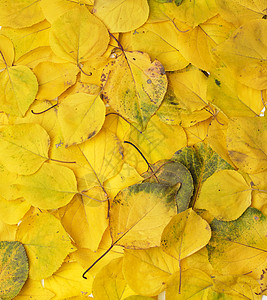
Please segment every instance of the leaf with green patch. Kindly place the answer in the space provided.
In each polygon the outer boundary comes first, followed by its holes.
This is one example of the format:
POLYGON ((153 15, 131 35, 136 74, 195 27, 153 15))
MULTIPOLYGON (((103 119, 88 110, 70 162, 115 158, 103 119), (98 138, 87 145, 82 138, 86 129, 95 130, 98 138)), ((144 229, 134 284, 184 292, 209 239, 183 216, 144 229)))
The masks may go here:
POLYGON ((162 231, 171 219, 177 212, 175 197, 177 190, 177 186, 171 187, 166 186, 156 183, 143 183, 133 185, 119 192, 111 205, 110 212, 110 227, 113 243, 129 248, 136 249, 153 247, 160 245, 160 239, 162 231))
POLYGON ((194 206, 194 204, 198 198, 203 184, 206 180, 209 177, 215 172, 219 170, 229 169, 233 169, 233 167, 220 157, 217 153, 212 150, 210 146, 209 146, 204 143, 199 143, 192 146, 186 147, 176 152, 172 159, 173 160, 182 163, 190 172, 193 178, 194 186, 194 193, 192 198, 191 205, 194 206))
POLYGON ((146 179, 143 181, 148 182, 157 182, 166 185, 172 186, 178 183, 181 183, 181 186, 176 196, 176 201, 178 209, 178 212, 182 212, 188 208, 194 189, 192 176, 188 170, 183 164, 170 160, 163 160, 151 165, 151 170, 143 174, 146 179))
POLYGON ((126 52, 122 51, 118 53, 117 58, 111 60, 109 64, 105 67, 101 77, 101 79, 103 86, 103 92, 104 100, 116 111, 124 117, 137 124, 138 127, 142 130, 145 128, 149 120, 159 107, 166 92, 167 86, 167 79, 163 65, 159 61, 155 60, 152 64, 148 54, 138 51, 126 52))
POLYGON ((16 241, 0 241, 0 299, 5 300, 10 300, 14 298, 20 291, 27 279, 28 275, 28 260, 24 246, 20 242, 16 241))
POLYGON ((209 260, 215 270, 216 270, 223 274, 233 274, 240 275, 248 273, 261 266, 263 270, 266 263, 267 255, 267 217, 263 215, 260 211, 254 208, 248 208, 242 216, 236 220, 227 222, 228 221, 223 221, 213 220, 210 225, 212 230, 212 238, 207 246, 209 254, 209 260))

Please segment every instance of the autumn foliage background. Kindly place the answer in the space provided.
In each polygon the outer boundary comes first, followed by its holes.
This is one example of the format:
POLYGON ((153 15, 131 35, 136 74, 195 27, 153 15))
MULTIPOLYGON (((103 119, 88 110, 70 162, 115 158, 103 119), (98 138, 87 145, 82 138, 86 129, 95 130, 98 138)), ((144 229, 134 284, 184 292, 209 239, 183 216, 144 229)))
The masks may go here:
POLYGON ((107 300, 125 299, 129 300, 154 299, 165 290, 167 300, 184 299, 258 299, 267 294, 267 195, 267 123, 263 111, 266 106, 267 68, 267 0, 86 0, 82 1, 54 0, 0 0, 0 11, 0 160, 0 299, 85 299, 93 292, 94 299, 107 300), (94 266, 84 273, 95 262, 94 266))

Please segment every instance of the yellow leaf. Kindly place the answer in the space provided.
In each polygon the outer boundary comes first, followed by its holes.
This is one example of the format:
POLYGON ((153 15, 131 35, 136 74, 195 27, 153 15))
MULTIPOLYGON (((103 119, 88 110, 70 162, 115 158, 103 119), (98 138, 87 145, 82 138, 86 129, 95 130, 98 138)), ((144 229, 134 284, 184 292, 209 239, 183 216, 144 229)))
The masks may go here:
POLYGON ((227 150, 226 139, 226 135, 228 123, 228 118, 221 112, 219 112, 216 116, 209 124, 209 126, 206 139, 207 142, 216 153, 218 153, 221 158, 222 158, 234 168, 236 168, 231 160, 227 150))
POLYGON ((146 53, 134 51, 132 52, 122 52, 118 54, 117 58, 111 60, 104 70, 101 79, 103 86, 103 92, 104 100, 116 111, 124 117, 137 124, 140 129, 144 129, 146 126, 150 118, 156 111, 160 105, 166 92, 167 86, 167 79, 164 68, 160 62, 155 60, 152 64, 149 57, 146 53))
POLYGON ((184 271, 188 269, 197 269, 201 270, 207 274, 212 276, 213 275, 216 273, 214 269, 212 267, 208 259, 208 251, 206 247, 203 248, 191 255, 183 259, 181 263, 181 267, 182 271, 184 271))
POLYGON ((263 298, 260 294, 260 285, 256 280, 249 276, 216 276, 213 280, 214 284, 213 288, 216 292, 221 293, 225 293, 226 298, 228 295, 229 299, 234 299, 232 300, 250 299, 260 300, 263 298))
POLYGON ((100 0, 96 0, 95 3, 93 13, 98 17, 105 23, 108 28, 110 32, 125 32, 133 30, 143 25, 146 21, 148 17, 149 13, 149 7, 146 0, 116 0, 110 1, 100 0))
POLYGON ((19 116, 24 116, 29 107, 34 100, 37 93, 38 87, 37 79, 33 73, 28 67, 24 66, 14 66, 5 70, 0 73, 0 89, 6 92, 0 94, 0 101, 1 109, 5 112, 12 115, 19 116))
POLYGON ((44 289, 42 285, 40 280, 33 280, 28 278, 28 279, 17 297, 16 297, 12 300, 23 300, 27 299, 40 300, 51 300, 54 295, 53 293, 46 289, 44 289))
POLYGON ((0 240, 5 241, 14 241, 15 239, 16 232, 17 228, 17 225, 9 225, 5 223, 0 219, 0 240))
POLYGON ((48 213, 41 213, 36 215, 32 215, 22 221, 17 230, 16 236, 16 240, 24 244, 29 261, 29 278, 36 280, 40 280, 50 276, 59 268, 67 254, 76 250, 74 246, 72 246, 70 239, 57 218, 48 213))
POLYGON ((250 87, 259 90, 267 89, 267 65, 266 61, 267 41, 267 25, 265 20, 251 20, 253 21, 247 22, 235 31, 230 38, 216 47, 216 53, 221 57, 223 61, 233 72, 238 81, 250 87))
POLYGON ((229 122, 227 133, 227 147, 230 157, 237 167, 238 167, 243 171, 250 174, 257 173, 261 172, 267 169, 267 146, 266 142, 267 138, 267 130, 266 132, 267 124, 267 118, 265 117, 243 118, 232 118, 229 122))
POLYGON ((17 224, 23 217, 30 208, 31 206, 28 202, 23 199, 18 199, 10 201, 7 200, 0 196, 0 219, 7 224, 17 224))
POLYGON ((85 159, 87 163, 82 167, 84 168, 77 176, 81 179, 79 188, 83 190, 87 190, 92 187, 102 185, 108 179, 116 175, 120 170, 123 164, 123 149, 121 144, 117 136, 110 131, 106 129, 102 129, 99 134, 92 139, 80 145, 80 150, 85 159))
POLYGON ((253 196, 252 200, 252 204, 251 206, 256 208, 262 212, 266 217, 267 215, 267 194, 265 193, 254 193, 253 196))
POLYGON ((113 243, 129 248, 147 248, 161 245, 160 244, 160 239, 162 231, 177 211, 175 197, 177 190, 175 187, 170 187, 156 183, 143 183, 133 185, 119 192, 112 203, 110 210, 110 226, 113 243))
POLYGON ((103 102, 98 95, 91 95, 84 93, 77 93, 67 97, 59 106, 58 113, 58 119, 63 133, 65 146, 68 147, 72 145, 81 143, 91 138, 97 134, 100 130, 104 122, 105 116, 105 106, 103 102))
POLYGON ((169 282, 166 291, 166 300, 181 300, 188 299, 192 300, 207 299, 211 300, 205 296, 212 286, 213 285, 212 280, 209 275, 200 270, 196 269, 190 269, 183 272, 180 277, 178 273, 174 273, 173 280, 169 282))
POLYGON ((267 3, 266 0, 216 0, 217 7, 220 14, 224 19, 238 26, 239 26, 248 21, 255 19, 262 19, 266 13, 266 7, 267 3))
POLYGON ((84 83, 89 83, 95 85, 101 86, 101 76, 103 69, 107 64, 109 60, 108 57, 100 56, 102 57, 95 57, 86 61, 83 65, 81 75, 81 81, 84 83))
MULTIPOLYGON (((150 30, 150 25, 151 27, 155 24, 148 24, 148 29, 145 25, 127 34, 122 37, 122 44, 125 49, 133 51, 142 51, 147 53, 154 62, 155 59, 160 61, 164 67, 165 71, 173 71, 183 69, 190 63, 184 59, 177 48, 175 36, 170 44, 170 37, 171 33, 168 32, 168 36, 164 35, 159 35, 150 30), (125 47, 124 40, 128 34, 128 40, 127 47, 125 47)), ((161 27, 165 25, 161 23, 161 27)), ((157 24, 154 25, 157 26, 157 24)))
POLYGON ((3 0, 0 4, 0 17, 2 26, 7 26, 15 28, 28 27, 34 24, 41 22, 44 18, 40 5, 39 1, 31 0, 18 0, 14 1, 12 0, 3 0))
POLYGON ((100 20, 90 13, 86 7, 81 6, 68 11, 53 22, 51 27, 50 36, 50 46, 56 55, 78 65, 92 57, 97 56, 101 56, 107 48, 109 41, 109 35, 107 30, 103 23, 100 20))
POLYGON ((97 251, 99 244, 106 229, 108 225, 107 212, 108 202, 100 203, 93 201, 99 205, 93 206, 86 205, 86 197, 80 198, 82 197, 75 196, 73 200, 65 207, 59 210, 59 213, 61 218, 61 222, 65 229, 70 235, 77 245, 82 248, 88 248, 93 251, 97 251))
POLYGON ((70 262, 68 263, 63 263, 61 267, 50 277, 46 278, 44 281, 44 287, 55 294, 54 300, 59 300, 68 298, 73 296, 84 295, 89 295, 91 294, 93 278, 91 277, 86 280, 83 279, 81 275, 85 270, 76 262, 70 262))
POLYGON ((94 0, 76 0, 72 1, 64 0, 41 0, 40 5, 47 20, 51 23, 53 23, 57 18, 65 13, 70 10, 78 7, 78 5, 86 4, 91 5, 93 4, 94 0))
MULTIPOLYGON (((260 91, 257 91, 244 85, 239 82, 232 76, 231 72, 228 68, 222 67, 215 70, 209 77, 208 82, 207 97, 209 101, 215 105, 229 118, 242 116, 243 117, 251 117, 256 116, 256 111, 255 113, 254 107, 258 107, 258 108, 262 106, 260 91)), ((257 109, 258 114, 260 109, 257 109)))
POLYGON ((211 231, 209 226, 207 222, 199 216, 190 208, 174 216, 163 231, 161 239, 161 245, 164 251, 175 258, 179 261, 188 256, 196 252, 205 246, 209 242, 211 235, 211 231))
MULTIPOLYGON (((92 251, 86 248, 77 248, 79 249, 72 254, 74 258, 80 265, 86 269, 87 268, 92 264, 101 256, 102 256, 111 245, 111 239, 109 229, 107 229, 104 234, 98 249, 97 251, 92 251)), ((104 255, 92 269, 90 269, 89 274, 93 275, 94 278, 98 272, 111 261, 116 258, 124 257, 123 256, 123 248, 115 245, 112 248, 108 253, 104 255)))
POLYGON ((0 182, 5 182, 5 184, 0 184, 0 195, 7 200, 13 200, 19 198, 19 194, 18 196, 12 187, 12 184, 16 181, 19 175, 15 173, 12 173, 7 170, 1 162, 0 164, 0 182))
POLYGON ((179 270, 179 266, 178 261, 172 257, 166 254, 161 248, 156 247, 142 250, 132 250, 126 249, 124 253, 123 264, 123 273, 127 282, 132 289, 137 293, 142 295, 155 296, 157 295, 166 288, 167 283, 170 279, 172 274, 179 270))
POLYGON ((125 163, 124 163, 119 173, 115 176, 109 179, 105 182, 104 186, 107 191, 110 198, 113 199, 119 191, 129 186, 133 185, 142 181, 143 177, 138 174, 135 168, 125 163))
POLYGON ((27 124, 5 125, 0 128, 0 158, 1 162, 10 172, 14 172, 19 174, 28 175, 32 174, 38 170, 41 166, 48 158, 48 152, 50 141, 50 139, 47 133, 40 125, 31 123, 32 124, 27 124))
POLYGON ((34 49, 28 52, 23 55, 16 61, 16 65, 24 65, 32 69, 34 69, 39 63, 46 62, 61 63, 65 63, 66 61, 62 59, 55 55, 51 48, 47 46, 42 46, 34 49))
MULTIPOLYGON (((157 116, 153 116, 149 122, 147 126, 146 130, 141 133, 134 128, 130 130, 124 138, 126 140, 130 141, 135 144, 145 157, 148 161, 148 162, 152 164, 162 159, 170 159, 176 151, 186 146, 187 142, 186 135, 184 130, 181 126, 177 125, 173 126, 161 122, 157 116)), ((124 147, 125 151, 125 161, 136 168, 136 170, 140 173, 147 171, 148 166, 144 160, 134 147, 131 145, 126 144, 124 147)))
POLYGON ((7 66, 11 67, 14 60, 14 47, 12 41, 7 37, 3 35, 0 35, 0 70, 7 67, 7 66))
POLYGON ((127 296, 135 294, 129 287, 123 275, 122 270, 122 263, 123 261, 121 257, 114 259, 104 267, 101 270, 96 276, 93 283, 93 291, 94 299, 99 300, 116 300, 125 299, 127 296))
POLYGON ((199 24, 204 22, 217 14, 216 0, 197 1, 183 0, 180 6, 177 6, 174 2, 161 4, 161 10, 171 19, 175 18, 187 24, 187 25, 195 27, 199 24))
POLYGON ((176 19, 175 20, 156 24, 146 24, 145 27, 155 33, 165 37, 165 39, 177 48, 185 59, 195 66, 199 68, 210 72, 218 63, 218 57, 214 54, 213 48, 227 38, 234 28, 233 25, 226 22, 220 17, 216 16, 201 24, 193 29, 184 23, 180 22, 176 19), (166 35, 166 30, 170 35, 166 35))
POLYGON ((241 174, 234 170, 222 170, 215 173, 206 180, 203 185, 198 199, 195 203, 195 208, 204 209, 208 210, 216 219, 220 220, 229 221, 234 220, 241 216, 246 209, 250 206, 251 202, 251 189, 241 174))
POLYGON ((75 176, 72 170, 66 167, 61 166, 56 164, 45 163, 37 172, 31 175, 25 176, 20 176, 14 186, 23 197, 32 205, 42 209, 55 209, 63 206, 67 204, 73 197, 76 192, 77 194, 76 180, 75 176))
POLYGON ((180 124, 184 127, 191 126, 210 117, 210 113, 205 110, 201 110, 209 104, 206 98, 207 79, 203 73, 197 69, 192 68, 183 72, 170 73, 168 77, 169 83, 167 92, 161 105, 156 114, 158 115, 163 122, 172 125, 176 125, 180 124))
POLYGON ((20 57, 29 52, 39 47, 45 46, 49 46, 49 35, 50 25, 46 20, 30 27, 23 28, 19 29, 14 28, 4 27, 1 29, 1 33, 9 38, 13 42, 15 51, 15 61, 17 61, 20 57))
POLYGON ((215 270, 222 274, 233 275, 241 275, 253 272, 254 270, 260 268, 261 270, 266 266, 267 250, 266 236, 267 218, 260 211, 254 208, 248 208, 243 214, 243 215, 236 220, 227 222, 223 221, 213 220, 210 225, 212 230, 212 237, 207 247, 209 254, 209 260, 215 270))
POLYGON ((79 70, 76 66, 70 63, 61 64, 57 64, 48 61, 44 61, 37 65, 33 70, 37 78, 39 84, 39 88, 36 97, 39 100, 51 100, 57 97, 76 82, 76 76, 79 70))

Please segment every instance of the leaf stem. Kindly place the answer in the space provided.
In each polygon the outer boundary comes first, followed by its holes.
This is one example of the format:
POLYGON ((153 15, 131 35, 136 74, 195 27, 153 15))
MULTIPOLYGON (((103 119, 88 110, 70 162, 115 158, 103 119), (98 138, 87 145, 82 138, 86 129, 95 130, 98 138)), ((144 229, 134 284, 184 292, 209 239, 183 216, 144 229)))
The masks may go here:
POLYGON ((42 114, 57 106, 59 104, 57 103, 54 105, 53 105, 47 109, 43 111, 39 112, 34 112, 32 109, 31 112, 32 113, 36 115, 42 114))
POLYGON ((148 167, 151 171, 153 175, 156 179, 159 184, 159 180, 155 174, 150 164, 147 160, 143 154, 138 148, 137 146, 132 143, 128 141, 124 141, 124 143, 132 145, 139 153, 145 161, 147 163, 148 167))

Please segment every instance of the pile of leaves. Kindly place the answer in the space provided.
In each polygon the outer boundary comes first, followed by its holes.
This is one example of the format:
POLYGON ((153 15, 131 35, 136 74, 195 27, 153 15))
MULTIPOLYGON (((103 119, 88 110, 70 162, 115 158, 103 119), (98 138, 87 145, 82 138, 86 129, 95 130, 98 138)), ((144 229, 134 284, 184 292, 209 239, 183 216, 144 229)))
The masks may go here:
POLYGON ((0 111, 0 299, 85 299, 93 292, 94 299, 105 300, 128 299, 154 299, 165 290, 167 300, 184 299, 258 299, 267 294, 267 130, 267 118, 261 114, 266 104, 267 74, 267 0, 207 0, 203 1, 173 0, 2 0, 0 4, 0 111))

